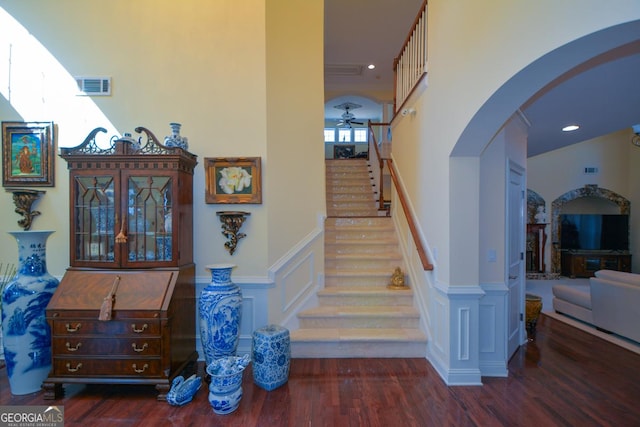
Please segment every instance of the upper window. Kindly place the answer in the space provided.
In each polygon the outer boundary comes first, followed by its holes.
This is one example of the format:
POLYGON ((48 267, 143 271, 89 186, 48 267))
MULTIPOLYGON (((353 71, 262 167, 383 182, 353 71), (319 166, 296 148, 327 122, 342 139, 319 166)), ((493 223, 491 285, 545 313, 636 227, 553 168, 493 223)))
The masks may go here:
POLYGON ((324 128, 324 143, 345 142, 349 142, 364 143, 368 142, 368 128, 324 128))
POLYGON ((338 132, 339 142, 351 142, 352 138, 351 131, 351 129, 339 129, 338 132))
POLYGON ((354 142, 367 142, 368 129, 366 128, 356 128, 354 129, 353 130, 354 138, 354 142))
POLYGON ((334 128, 325 128, 324 131, 324 141, 327 142, 335 142, 335 136, 336 132, 334 128))

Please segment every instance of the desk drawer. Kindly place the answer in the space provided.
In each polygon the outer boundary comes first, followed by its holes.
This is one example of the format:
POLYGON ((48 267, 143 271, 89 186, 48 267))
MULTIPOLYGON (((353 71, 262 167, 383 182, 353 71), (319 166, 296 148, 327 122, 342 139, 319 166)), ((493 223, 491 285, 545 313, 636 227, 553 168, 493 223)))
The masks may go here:
POLYGON ((121 336, 125 335, 132 336, 160 336, 160 321, 156 320, 140 319, 136 319, 117 321, 103 321, 84 319, 55 319, 53 322, 52 334, 55 336, 90 335, 98 335, 121 336))
POLYGON ((78 357, 68 358, 64 357, 58 358, 54 357, 53 364, 53 376, 66 377, 79 377, 84 378, 105 376, 112 377, 115 379, 125 377, 134 379, 154 377, 160 377, 162 369, 160 360, 151 358, 133 358, 127 359, 105 358, 84 358, 78 357))
POLYGON ((62 355, 83 356, 90 355, 98 357, 102 356, 161 356, 161 342, 160 338, 143 337, 121 338, 102 338, 75 336, 58 337, 54 336, 52 340, 53 354, 58 355, 62 355))

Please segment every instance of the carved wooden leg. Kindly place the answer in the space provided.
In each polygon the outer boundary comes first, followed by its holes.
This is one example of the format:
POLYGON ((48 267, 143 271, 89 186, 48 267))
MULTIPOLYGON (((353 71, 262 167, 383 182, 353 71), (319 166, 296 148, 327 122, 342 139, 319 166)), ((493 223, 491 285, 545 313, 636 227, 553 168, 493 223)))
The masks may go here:
POLYGON ((166 397, 171 387, 171 384, 167 382, 168 383, 160 383, 156 384, 156 387, 155 387, 158 392, 157 401, 166 401, 166 397))
POLYGON ((62 384, 58 383, 48 382, 44 382, 42 387, 44 391, 44 400, 52 400, 64 396, 64 390, 62 384))

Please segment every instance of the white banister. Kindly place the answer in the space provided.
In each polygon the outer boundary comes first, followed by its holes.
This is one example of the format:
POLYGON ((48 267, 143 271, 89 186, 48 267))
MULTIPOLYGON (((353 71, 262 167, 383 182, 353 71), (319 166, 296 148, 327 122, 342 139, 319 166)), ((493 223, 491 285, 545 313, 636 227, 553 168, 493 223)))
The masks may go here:
POLYGON ((394 113, 397 113, 427 70, 427 2, 425 1, 420 11, 398 56, 395 61, 395 74, 396 78, 395 87, 395 100, 394 113))

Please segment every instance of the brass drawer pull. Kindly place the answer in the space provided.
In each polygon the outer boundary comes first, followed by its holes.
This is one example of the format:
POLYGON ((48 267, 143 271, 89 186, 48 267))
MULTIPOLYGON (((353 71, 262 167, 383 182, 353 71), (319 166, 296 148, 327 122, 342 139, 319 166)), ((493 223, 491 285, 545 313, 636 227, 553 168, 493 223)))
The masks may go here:
POLYGON ((137 373, 143 373, 149 366, 149 365, 145 363, 141 369, 138 369, 136 364, 134 363, 132 366, 134 371, 137 373))
POLYGON ((145 342, 142 346, 143 347, 137 347, 137 345, 136 343, 132 343, 132 347, 135 352, 141 352, 145 351, 145 350, 148 346, 149 345, 145 342))
POLYGON ((68 322, 66 325, 66 330, 69 332, 75 332, 79 331, 81 327, 81 323, 77 323, 75 327, 72 327, 68 322))
POLYGON ((67 363, 66 366, 68 371, 74 373, 74 372, 78 372, 82 366, 82 363, 78 363, 76 367, 75 368, 71 368, 71 364, 69 363, 67 363))
POLYGON ((68 351, 73 352, 78 351, 82 344, 81 342, 78 342, 75 347, 71 347, 71 344, 68 342, 66 342, 66 347, 68 351))
POLYGON ((131 325, 133 332, 137 333, 141 333, 145 331, 148 327, 148 326, 145 322, 140 329, 137 329, 136 324, 133 324, 131 325))

